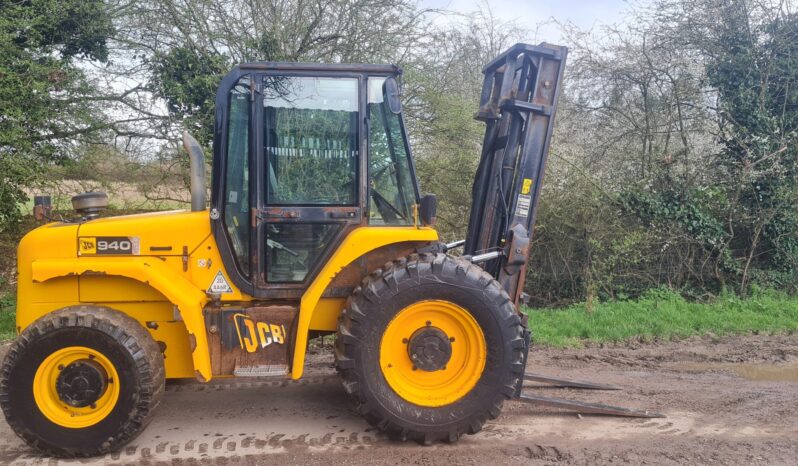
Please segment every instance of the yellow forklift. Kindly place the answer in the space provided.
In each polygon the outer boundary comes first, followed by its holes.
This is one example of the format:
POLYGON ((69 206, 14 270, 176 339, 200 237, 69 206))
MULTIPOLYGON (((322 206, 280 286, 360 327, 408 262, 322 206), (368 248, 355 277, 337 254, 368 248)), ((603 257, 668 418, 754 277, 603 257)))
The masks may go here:
MULTIPOLYGON (((400 105, 400 69, 394 65, 266 63, 241 64, 224 77, 217 92, 210 199, 208 207, 204 156, 198 143, 185 132, 182 139, 191 161, 191 210, 102 218, 108 197, 95 191, 73 197, 76 219, 52 221, 26 234, 18 246, 17 336, 0 368, 0 405, 11 428, 29 445, 56 457, 93 456, 118 449, 143 430, 164 396, 165 379, 195 378, 201 382, 230 377, 302 377, 309 338, 335 333, 336 368, 358 412, 392 438, 430 443, 479 432, 485 422, 499 415, 503 402, 512 397, 590 412, 646 416, 650 413, 522 395, 524 379, 587 388, 613 388, 524 374, 531 335, 519 310, 531 235, 566 56, 564 46, 517 44, 487 65, 478 118, 487 124, 484 146, 473 187, 473 206, 466 240, 444 245, 435 229, 436 197, 420 194, 400 105), (448 252, 463 246, 458 257, 448 252)), ((49 218, 48 197, 37 198, 36 215, 49 218)))

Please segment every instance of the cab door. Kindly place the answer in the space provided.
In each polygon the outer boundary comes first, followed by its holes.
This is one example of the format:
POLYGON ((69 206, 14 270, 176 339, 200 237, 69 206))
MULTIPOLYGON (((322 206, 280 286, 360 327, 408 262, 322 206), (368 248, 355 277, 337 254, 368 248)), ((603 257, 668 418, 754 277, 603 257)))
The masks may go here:
POLYGON ((312 76, 308 74, 297 73, 289 75, 266 74, 259 77, 256 121, 257 173, 258 194, 257 198, 256 243, 257 268, 254 283, 260 296, 274 298, 298 298, 348 231, 362 223, 361 162, 364 151, 361 95, 362 79, 359 75, 312 76))

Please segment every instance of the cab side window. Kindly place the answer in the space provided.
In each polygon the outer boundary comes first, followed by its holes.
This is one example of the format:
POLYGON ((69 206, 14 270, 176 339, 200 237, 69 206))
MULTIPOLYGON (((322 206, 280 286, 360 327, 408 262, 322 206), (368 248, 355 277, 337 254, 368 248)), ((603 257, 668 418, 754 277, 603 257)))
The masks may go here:
MULTIPOLYGON (((337 78, 290 76, 265 76, 263 83, 263 121, 265 201, 268 206, 327 207, 356 205, 358 200, 359 120, 358 79, 345 77, 337 78)), ((265 223, 265 269, 267 282, 279 283, 302 282, 319 262, 333 242, 343 225, 317 219, 313 222, 284 222, 273 218, 265 223)))
POLYGON ((265 77, 264 88, 264 127, 265 155, 267 159, 267 205, 354 205, 357 199, 358 121, 358 80, 353 78, 281 77, 265 77))
POLYGON ((249 277, 250 265, 250 223, 249 182, 249 122, 250 118, 249 83, 249 77, 244 77, 230 91, 227 150, 225 184, 224 217, 226 229, 231 242, 237 263, 243 274, 249 277))

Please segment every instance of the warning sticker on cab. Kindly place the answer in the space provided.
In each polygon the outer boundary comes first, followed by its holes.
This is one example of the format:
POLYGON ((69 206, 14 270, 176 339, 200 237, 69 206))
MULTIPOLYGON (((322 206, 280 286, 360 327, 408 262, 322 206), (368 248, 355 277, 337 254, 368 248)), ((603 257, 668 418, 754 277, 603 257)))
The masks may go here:
POLYGON ((531 196, 529 195, 519 194, 517 201, 517 206, 515 215, 519 217, 528 217, 529 212, 531 204, 531 196))
POLYGON ((221 294, 222 293, 233 293, 233 290, 229 284, 220 269, 215 276, 207 291, 209 293, 221 294))
POLYGON ((521 194, 529 194, 531 190, 532 183, 532 179, 525 178, 522 185, 521 194))

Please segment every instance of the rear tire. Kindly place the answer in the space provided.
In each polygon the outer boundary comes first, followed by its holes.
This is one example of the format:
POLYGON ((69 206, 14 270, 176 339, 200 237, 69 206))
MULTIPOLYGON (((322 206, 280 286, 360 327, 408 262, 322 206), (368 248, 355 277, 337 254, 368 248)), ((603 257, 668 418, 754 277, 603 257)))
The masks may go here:
POLYGON ((395 261, 369 275, 350 297, 340 318, 336 346, 336 365, 346 391, 366 420, 393 438, 428 444, 441 440, 455 442, 461 435, 478 433, 486 421, 499 415, 504 400, 511 398, 522 373, 524 344, 522 324, 509 297, 500 285, 480 267, 444 254, 414 254, 407 258, 395 261), (449 359, 444 351, 425 363, 418 363, 426 347, 421 345, 422 354, 413 353, 415 336, 425 329, 433 329, 423 337, 442 343, 434 348, 448 346, 449 359), (408 313, 416 314, 415 321, 407 317, 408 313), (400 377, 395 376, 397 369, 404 371, 400 377), (446 376, 447 371, 462 375, 446 376), (441 381, 426 385, 425 380, 441 381), (480 343, 479 334, 484 335, 484 343, 480 343))
POLYGON ((13 343, 0 369, 0 405, 9 425, 28 445, 49 455, 61 457, 83 457, 101 455, 116 450, 137 436, 150 421, 152 414, 163 398, 165 376, 163 355, 147 330, 129 316, 111 309, 92 306, 76 306, 57 311, 40 318, 23 331, 13 343))

